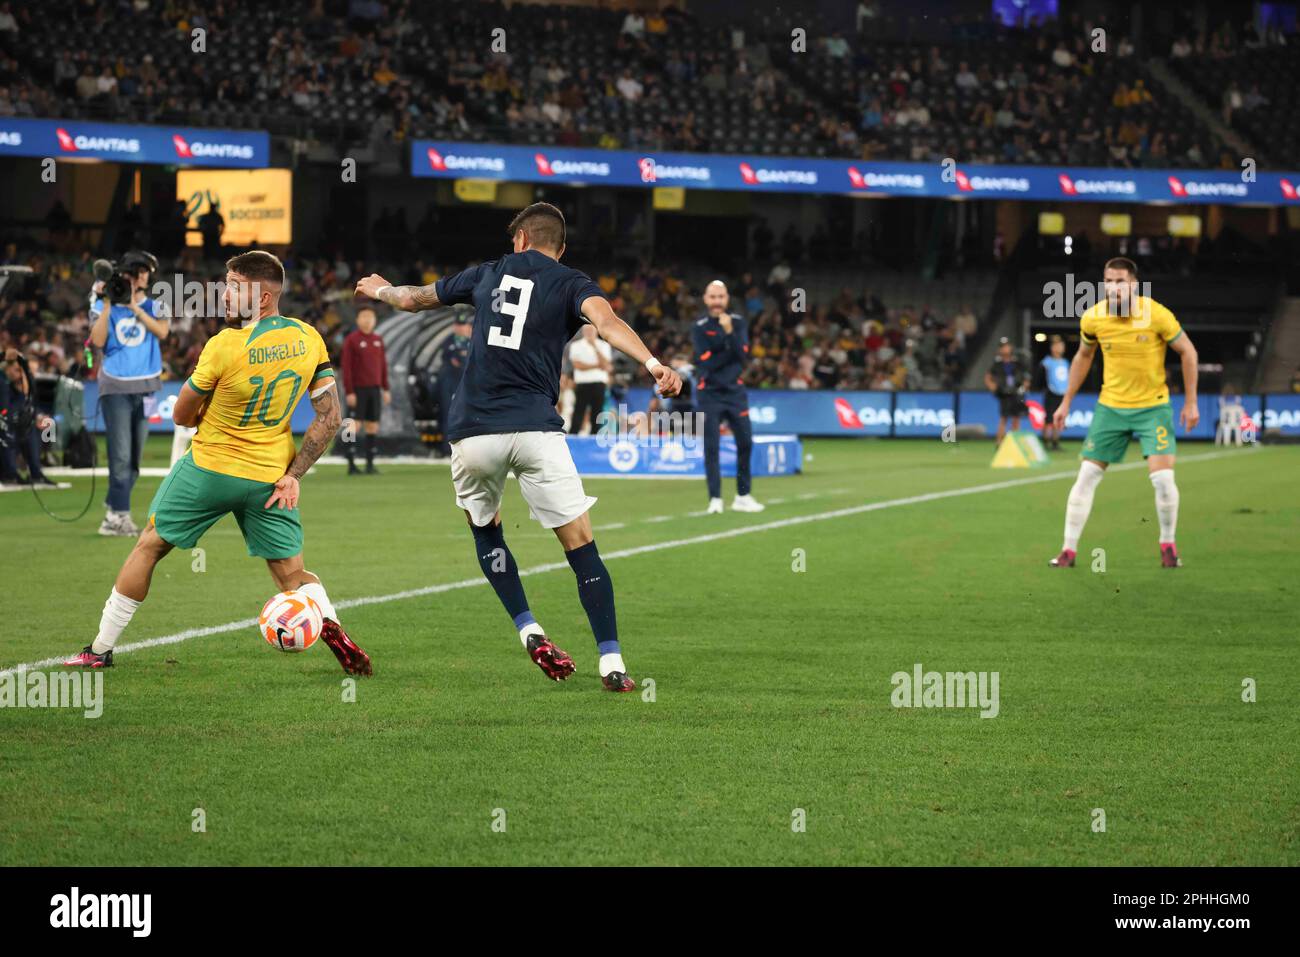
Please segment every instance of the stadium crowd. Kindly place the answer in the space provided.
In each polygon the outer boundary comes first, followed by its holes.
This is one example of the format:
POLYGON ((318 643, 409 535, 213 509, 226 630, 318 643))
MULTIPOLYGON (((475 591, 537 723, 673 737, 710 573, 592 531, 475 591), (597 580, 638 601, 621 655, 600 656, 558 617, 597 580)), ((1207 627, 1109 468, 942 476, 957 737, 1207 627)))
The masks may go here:
MULTIPOLYGON (((751 387, 805 389, 832 388, 910 389, 955 387, 966 361, 966 345, 979 323, 970 307, 950 316, 937 315, 924 302, 885 304, 874 291, 845 288, 825 301, 810 300, 796 311, 798 275, 782 260, 765 275, 747 273, 730 280, 732 310, 750 321, 751 361, 745 377, 751 387)), ((0 256, 0 265, 30 266, 32 274, 12 276, 0 304, 0 352, 11 346, 27 354, 33 375, 94 379, 99 363, 86 364, 85 344, 89 330, 88 301, 94 256, 24 251, 11 241, 0 256)), ((690 327, 704 312, 700 297, 706 277, 687 278, 681 269, 648 267, 630 274, 599 270, 596 277, 620 315, 627 319, 657 352, 684 366, 691 362, 690 327)), ((210 291, 225 276, 222 262, 203 259, 200 249, 188 248, 175 261, 165 261, 154 281, 165 283, 172 318, 171 333, 161 344, 164 380, 181 381, 193 371, 205 342, 220 330, 222 319, 215 313, 216 293, 197 300, 193 285, 173 289, 175 275, 210 291)), ((353 327, 355 277, 371 271, 372 265, 300 256, 289 250, 284 259, 290 283, 283 300, 286 313, 309 321, 320 330, 336 359, 344 337, 353 327)), ((452 269, 417 260, 412 267, 393 266, 389 272, 429 284, 452 269)))
MULTIPOLYGON (((0 115, 77 117, 120 121, 246 127, 349 145, 393 146, 412 136, 638 149, 762 153, 930 161, 952 156, 964 161, 1085 164, 1110 166, 1220 165, 1229 161, 1212 132, 1153 79, 1146 58, 1153 54, 1190 62, 1199 55, 1224 61, 1256 40, 1230 25, 1179 35, 1167 49, 1138 49, 1128 37, 1110 34, 1104 57, 1092 49, 1094 24, 1074 15, 1025 33, 982 20, 941 22, 948 42, 920 41, 872 3, 859 4, 856 34, 810 22, 806 50, 791 51, 790 24, 762 8, 725 27, 668 5, 659 13, 473 2, 429 7, 405 0, 340 4, 295 0, 270 6, 245 0, 134 0, 117 4, 50 0, 38 6, 0 4, 0 115), (482 45, 447 41, 448 37, 483 37, 482 45), (194 55, 195 33, 202 30, 204 56, 194 55)), ((1223 91, 1225 111, 1257 109, 1266 100, 1246 87, 1223 91)))

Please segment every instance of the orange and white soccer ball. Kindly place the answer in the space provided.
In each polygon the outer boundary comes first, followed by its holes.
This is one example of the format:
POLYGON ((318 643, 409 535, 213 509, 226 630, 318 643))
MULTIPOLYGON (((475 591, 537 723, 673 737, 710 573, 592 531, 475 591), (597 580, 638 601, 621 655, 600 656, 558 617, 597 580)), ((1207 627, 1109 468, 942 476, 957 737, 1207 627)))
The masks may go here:
POLYGON ((302 652, 311 647, 320 636, 323 628, 323 617, 320 609, 315 601, 299 590, 279 593, 265 604, 259 617, 259 628, 266 641, 280 650, 286 652, 302 652))

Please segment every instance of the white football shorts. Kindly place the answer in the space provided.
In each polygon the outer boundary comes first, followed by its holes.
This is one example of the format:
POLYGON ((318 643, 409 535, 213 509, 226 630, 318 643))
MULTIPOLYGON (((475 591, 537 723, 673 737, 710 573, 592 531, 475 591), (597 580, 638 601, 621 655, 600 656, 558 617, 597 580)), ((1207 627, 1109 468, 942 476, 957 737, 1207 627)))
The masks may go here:
POLYGON ((471 436, 452 443, 451 470, 458 507, 467 510, 475 526, 488 525, 500 509, 507 475, 512 469, 518 480, 521 492, 530 509, 530 516, 547 528, 560 527, 583 515, 598 501, 586 494, 563 433, 532 431, 471 436))

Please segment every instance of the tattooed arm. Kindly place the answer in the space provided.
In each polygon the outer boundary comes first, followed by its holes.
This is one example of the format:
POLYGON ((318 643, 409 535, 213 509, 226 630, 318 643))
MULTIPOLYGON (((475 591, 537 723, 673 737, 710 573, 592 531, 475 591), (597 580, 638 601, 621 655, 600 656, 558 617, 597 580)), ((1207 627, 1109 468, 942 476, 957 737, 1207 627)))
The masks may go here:
POLYGON ((275 484, 275 490, 264 506, 269 509, 278 502, 280 508, 292 509, 297 507, 299 495, 299 481, 326 450, 334 438, 341 424, 342 418, 336 387, 331 385, 323 391, 311 397, 311 401, 316 416, 303 437, 301 446, 285 474, 275 484))
POLYGON ((436 290, 436 283, 423 286, 392 286, 381 275, 372 274, 357 282, 355 293, 389 304, 398 309, 406 311, 419 311, 433 309, 440 305, 436 290))

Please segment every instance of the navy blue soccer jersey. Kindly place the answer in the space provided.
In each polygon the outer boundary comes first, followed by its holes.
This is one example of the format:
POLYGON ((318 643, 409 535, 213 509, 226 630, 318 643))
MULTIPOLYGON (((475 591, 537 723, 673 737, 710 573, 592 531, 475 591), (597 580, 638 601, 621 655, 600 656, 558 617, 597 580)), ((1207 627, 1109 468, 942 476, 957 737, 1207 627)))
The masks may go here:
POLYGON ((696 383, 700 402, 706 402, 712 397, 734 398, 744 394, 742 376, 749 357, 749 343, 747 323, 743 317, 732 314, 732 333, 727 333, 717 318, 707 315, 696 322, 692 329, 696 383))
POLYGON ((563 419, 556 413, 563 348, 585 321, 580 308, 590 296, 603 296, 602 290, 587 276, 534 249, 475 266, 436 282, 437 299, 444 304, 473 303, 475 312, 466 367, 451 404, 447 440, 453 442, 473 435, 534 431, 563 431, 563 419))

